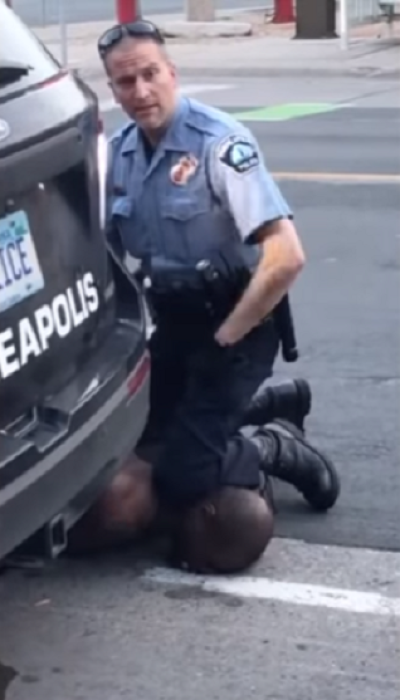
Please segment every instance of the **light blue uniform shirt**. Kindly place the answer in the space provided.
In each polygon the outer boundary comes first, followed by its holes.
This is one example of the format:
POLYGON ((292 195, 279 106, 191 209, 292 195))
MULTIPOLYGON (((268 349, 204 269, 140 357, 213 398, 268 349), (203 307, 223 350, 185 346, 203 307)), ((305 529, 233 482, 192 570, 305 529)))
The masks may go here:
POLYGON ((292 217, 292 212, 266 167, 260 148, 249 130, 227 113, 191 99, 181 98, 169 128, 149 161, 141 134, 134 122, 129 122, 113 136, 110 142, 110 153, 107 202, 109 235, 117 238, 123 251, 144 262, 153 256, 190 264, 207 258, 218 250, 233 247, 252 269, 259 259, 259 246, 250 244, 255 232, 263 225, 278 219, 292 217))

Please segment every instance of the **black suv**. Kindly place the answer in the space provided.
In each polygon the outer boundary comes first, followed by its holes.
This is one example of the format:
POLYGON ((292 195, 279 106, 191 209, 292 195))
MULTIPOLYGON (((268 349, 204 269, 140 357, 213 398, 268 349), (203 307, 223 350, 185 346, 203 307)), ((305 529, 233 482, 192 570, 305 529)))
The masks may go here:
POLYGON ((105 246, 103 230, 105 213, 104 183, 107 145, 102 130, 96 95, 75 75, 65 72, 15 14, 0 0, 0 560, 33 534, 44 535, 51 554, 56 555, 65 547, 68 529, 83 514, 109 478, 135 446, 147 419, 149 399, 149 357, 146 351, 145 304, 132 279, 128 279, 105 246))

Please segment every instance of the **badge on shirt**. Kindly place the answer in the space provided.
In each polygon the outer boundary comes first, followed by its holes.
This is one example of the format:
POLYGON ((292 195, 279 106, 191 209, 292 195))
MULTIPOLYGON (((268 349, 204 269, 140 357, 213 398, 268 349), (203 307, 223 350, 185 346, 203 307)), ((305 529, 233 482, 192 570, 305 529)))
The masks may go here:
POLYGON ((221 162, 231 168, 236 172, 240 174, 244 174, 257 167, 260 163, 260 159, 255 145, 243 136, 230 136, 221 144, 218 150, 218 156, 221 162))
POLYGON ((179 185, 185 185, 189 180, 195 173, 198 167, 198 161, 193 155, 189 154, 180 158, 178 162, 173 166, 170 172, 171 180, 174 184, 179 185))

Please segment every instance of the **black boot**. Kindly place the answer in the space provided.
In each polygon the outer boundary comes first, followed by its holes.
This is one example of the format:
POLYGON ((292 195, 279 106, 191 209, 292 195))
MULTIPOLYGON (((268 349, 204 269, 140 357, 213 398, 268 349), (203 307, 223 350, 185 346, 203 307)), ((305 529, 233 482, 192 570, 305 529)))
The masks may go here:
POLYGON ((300 379, 286 381, 278 385, 270 386, 266 386, 253 397, 246 411, 242 421, 242 426, 262 426, 277 418, 282 418, 288 420, 303 431, 305 417, 310 413, 312 401, 311 389, 307 381, 300 379))
POLYGON ((286 421, 276 421, 259 429, 251 439, 256 443, 262 455, 263 467, 267 476, 274 477, 292 485, 300 491, 311 507, 318 511, 326 511, 333 507, 340 493, 340 483, 338 474, 330 459, 323 453, 311 445, 304 437, 303 433, 293 425, 286 421))

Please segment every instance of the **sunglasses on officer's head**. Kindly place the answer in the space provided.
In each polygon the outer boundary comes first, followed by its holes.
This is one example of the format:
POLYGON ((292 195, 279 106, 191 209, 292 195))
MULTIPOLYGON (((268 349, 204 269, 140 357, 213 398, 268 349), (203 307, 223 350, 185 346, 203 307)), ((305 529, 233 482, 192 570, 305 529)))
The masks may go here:
POLYGON ((106 31, 100 38, 97 45, 100 57, 102 58, 125 37, 142 38, 149 38, 159 44, 164 44, 165 40, 160 31, 152 22, 140 19, 129 23, 116 25, 106 31))

